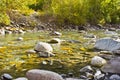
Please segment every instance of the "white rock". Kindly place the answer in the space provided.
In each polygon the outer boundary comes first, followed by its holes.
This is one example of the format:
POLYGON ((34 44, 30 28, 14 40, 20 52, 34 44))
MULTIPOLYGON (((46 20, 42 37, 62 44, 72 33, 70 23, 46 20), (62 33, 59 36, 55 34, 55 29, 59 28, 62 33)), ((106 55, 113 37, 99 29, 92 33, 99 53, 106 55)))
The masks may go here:
POLYGON ((102 66, 102 65, 106 64, 106 60, 98 56, 94 56, 91 61, 91 64, 95 66, 102 66))
POLYGON ((31 70, 29 70, 26 74, 26 75, 28 79, 29 80, 63 80, 63 78, 58 74, 54 72, 45 70, 33 69, 31 70))
POLYGON ((20 77, 20 78, 13 79, 16 80, 28 80, 28 79, 24 77, 20 77))
POLYGON ((105 38, 101 39, 97 41, 96 42, 94 47, 97 49, 103 50, 114 51, 120 49, 120 42, 114 40, 109 38, 105 38))
POLYGON ((38 42, 35 47, 34 50, 38 51, 39 52, 53 52, 53 49, 51 45, 47 43, 43 42, 38 42))
POLYGON ((100 75, 102 74, 100 70, 96 70, 96 74, 95 72, 94 77, 95 78, 100 75))

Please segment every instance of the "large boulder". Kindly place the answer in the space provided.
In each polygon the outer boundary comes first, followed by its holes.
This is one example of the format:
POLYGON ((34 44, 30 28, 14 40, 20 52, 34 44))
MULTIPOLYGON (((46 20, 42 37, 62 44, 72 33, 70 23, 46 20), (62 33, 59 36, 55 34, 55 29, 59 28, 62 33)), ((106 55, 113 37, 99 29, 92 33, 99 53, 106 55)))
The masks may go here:
POLYGON ((103 66, 101 70, 104 72, 109 73, 107 72, 112 73, 116 73, 120 74, 120 66, 119 68, 120 64, 120 57, 115 58, 111 59, 108 63, 103 66))
POLYGON ((120 42, 114 40, 109 38, 102 38, 104 39, 97 40, 94 47, 97 49, 104 50, 112 51, 119 50, 120 48, 120 42))
POLYGON ((51 45, 47 43, 43 42, 38 42, 35 47, 34 50, 38 52, 46 52, 50 53, 53 52, 53 49, 51 45))
POLYGON ((29 80, 63 80, 63 78, 58 74, 54 72, 45 70, 33 69, 31 70, 29 70, 26 74, 26 75, 28 79, 29 80))

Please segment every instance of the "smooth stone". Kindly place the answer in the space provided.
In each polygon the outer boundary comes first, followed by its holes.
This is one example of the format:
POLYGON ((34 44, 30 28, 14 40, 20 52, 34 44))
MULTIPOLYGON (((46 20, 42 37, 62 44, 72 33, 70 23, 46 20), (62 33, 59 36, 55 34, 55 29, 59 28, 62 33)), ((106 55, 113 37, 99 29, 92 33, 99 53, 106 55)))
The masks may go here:
POLYGON ((98 56, 94 56, 91 60, 91 64, 94 66, 98 66, 98 67, 103 65, 106 64, 106 60, 98 56))
POLYGON ((110 38, 103 38, 98 40, 97 40, 94 46, 94 48, 101 50, 113 51, 118 50, 120 49, 120 42, 114 40, 110 38))
POLYGON ((35 46, 34 50, 40 52, 53 52, 53 49, 51 45, 47 43, 43 42, 38 42, 35 46))
POLYGON ((51 71, 43 70, 35 69, 31 69, 33 70, 29 70, 26 74, 26 78, 27 76, 28 80, 64 80, 59 74, 51 71))

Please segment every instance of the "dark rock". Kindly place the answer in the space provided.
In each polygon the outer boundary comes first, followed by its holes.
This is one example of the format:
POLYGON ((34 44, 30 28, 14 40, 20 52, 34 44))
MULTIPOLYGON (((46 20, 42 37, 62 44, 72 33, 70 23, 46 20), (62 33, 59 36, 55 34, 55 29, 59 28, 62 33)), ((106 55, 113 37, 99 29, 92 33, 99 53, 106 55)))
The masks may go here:
POLYGON ((87 65, 89 66, 86 66, 80 69, 81 74, 82 73, 87 72, 92 72, 94 70, 90 67, 92 66, 87 65))
POLYGON ((71 73, 68 73, 68 77, 74 77, 73 73, 69 72, 71 73))
POLYGON ((68 76, 65 74, 61 74, 62 78, 66 79, 65 78, 68 76))

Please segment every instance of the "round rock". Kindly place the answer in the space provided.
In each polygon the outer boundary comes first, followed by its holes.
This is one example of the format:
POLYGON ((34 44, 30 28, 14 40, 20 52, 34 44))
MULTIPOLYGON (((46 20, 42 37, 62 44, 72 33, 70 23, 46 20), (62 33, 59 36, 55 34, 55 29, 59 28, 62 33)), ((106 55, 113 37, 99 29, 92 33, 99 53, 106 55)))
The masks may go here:
POLYGON ((53 49, 51 45, 47 43, 43 42, 38 42, 35 47, 34 50, 40 52, 53 52, 53 49))
POLYGON ((98 56, 94 56, 91 61, 91 64, 94 66, 101 66, 105 64, 106 64, 106 60, 98 56))

